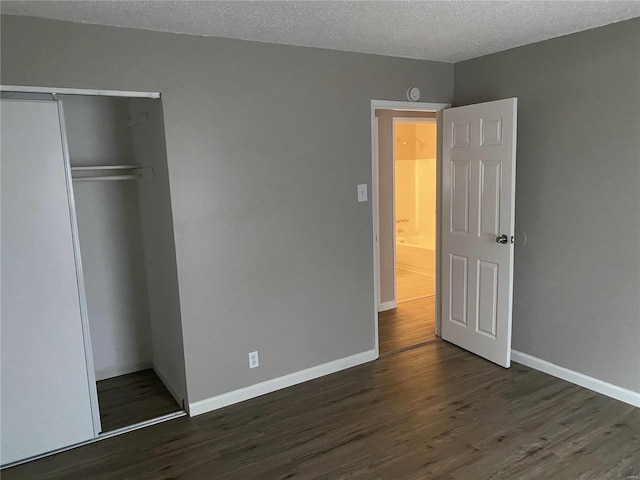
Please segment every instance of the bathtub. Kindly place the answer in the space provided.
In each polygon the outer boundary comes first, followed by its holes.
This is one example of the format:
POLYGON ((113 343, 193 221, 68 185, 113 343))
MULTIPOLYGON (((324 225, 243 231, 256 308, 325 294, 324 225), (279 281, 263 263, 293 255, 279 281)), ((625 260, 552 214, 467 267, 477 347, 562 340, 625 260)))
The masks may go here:
POLYGON ((397 268, 424 274, 435 276, 435 238, 426 240, 408 237, 398 237, 396 243, 396 264, 397 268))

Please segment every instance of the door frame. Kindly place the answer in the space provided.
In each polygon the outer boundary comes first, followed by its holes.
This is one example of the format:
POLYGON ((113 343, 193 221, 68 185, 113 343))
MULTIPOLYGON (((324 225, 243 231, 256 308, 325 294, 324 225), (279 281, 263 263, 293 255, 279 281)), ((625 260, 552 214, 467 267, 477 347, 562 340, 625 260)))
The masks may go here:
POLYGON ((21 93, 43 94, 52 95, 56 94, 65 95, 103 96, 112 97, 152 98, 157 99, 161 98, 160 92, 121 91, 113 90, 82 89, 76 88, 44 87, 36 86, 6 85, 0 85, 0 91, 6 92, 21 93))
POLYGON ((400 101, 376 100, 372 98, 370 108, 371 129, 372 167, 371 175, 372 181, 372 229, 374 293, 374 346, 377 359, 379 355, 379 338, 378 311, 380 291, 380 252, 378 239, 379 235, 379 185, 378 122, 375 114, 377 110, 394 110, 401 111, 436 112, 437 134, 436 179, 436 243, 435 247, 436 269, 435 309, 436 313, 435 323, 436 335, 440 335, 441 316, 440 299, 440 286, 437 281, 440 277, 440 262, 441 250, 440 246, 441 224, 441 199, 442 177, 441 167, 442 151, 442 120, 440 112, 444 109, 448 108, 452 105, 448 103, 435 103, 400 101))

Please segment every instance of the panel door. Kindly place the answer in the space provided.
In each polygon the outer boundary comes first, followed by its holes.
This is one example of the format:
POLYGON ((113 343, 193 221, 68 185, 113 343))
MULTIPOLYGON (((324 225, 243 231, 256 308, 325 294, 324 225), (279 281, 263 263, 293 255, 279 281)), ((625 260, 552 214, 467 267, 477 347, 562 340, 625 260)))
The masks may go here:
POLYGON ((491 102, 448 109, 443 112, 443 188, 442 241, 442 338, 504 367, 510 367, 512 308, 513 243, 515 210, 515 167, 517 99, 513 98, 491 102))
POLYGON ((1 149, 0 153, 1 213, 0 283, 1 293, 0 329, 1 355, 1 406, 0 411, 1 461, 3 465, 87 440, 94 437, 91 403, 80 310, 80 300, 76 273, 67 182, 57 101, 2 100, 1 105, 1 149))

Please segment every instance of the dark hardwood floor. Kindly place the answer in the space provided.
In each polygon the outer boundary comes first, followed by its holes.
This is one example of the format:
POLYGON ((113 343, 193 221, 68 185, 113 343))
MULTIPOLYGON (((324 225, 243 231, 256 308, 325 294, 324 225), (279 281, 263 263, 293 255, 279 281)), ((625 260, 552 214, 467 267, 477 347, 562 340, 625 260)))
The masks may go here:
POLYGON ((97 381, 98 399, 103 433, 182 410, 152 369, 141 371, 104 380, 97 381))
POLYGON ((407 302, 399 303, 396 309, 378 313, 378 329, 380 354, 382 355, 435 339, 435 296, 430 296, 407 302))
POLYGON ((640 474, 640 410, 518 364, 506 370, 442 341, 429 344, 194 418, 180 418, 2 471, 3 480, 26 479, 215 479, 219 480, 334 479, 393 480, 417 479, 464 480, 508 479, 513 480, 629 480, 640 474))

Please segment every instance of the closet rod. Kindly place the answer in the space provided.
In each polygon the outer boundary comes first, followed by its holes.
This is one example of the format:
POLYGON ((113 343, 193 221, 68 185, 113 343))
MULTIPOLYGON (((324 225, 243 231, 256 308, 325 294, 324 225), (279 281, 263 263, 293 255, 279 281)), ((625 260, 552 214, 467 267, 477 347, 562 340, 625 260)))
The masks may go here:
POLYGON ((139 165, 97 165, 95 166, 72 166, 71 169, 73 171, 85 171, 106 170, 138 170, 143 168, 139 165))
POLYGON ((132 180, 136 180, 140 178, 135 175, 115 175, 111 176, 97 176, 75 177, 71 179, 74 181, 111 181, 132 180))

